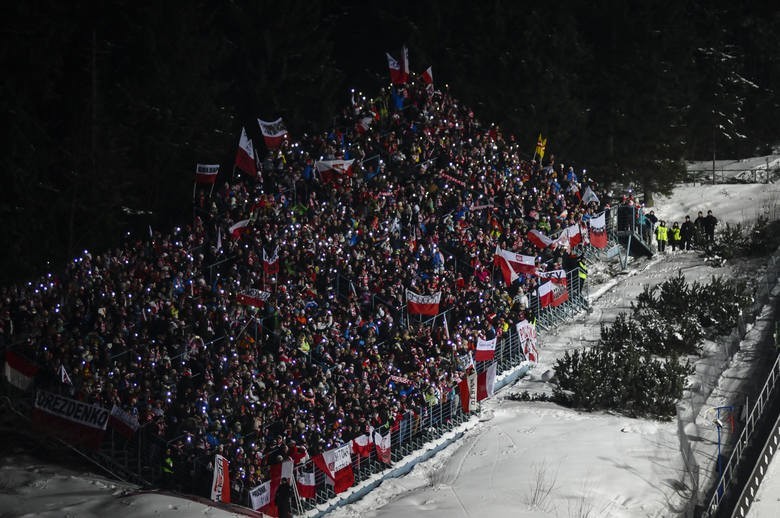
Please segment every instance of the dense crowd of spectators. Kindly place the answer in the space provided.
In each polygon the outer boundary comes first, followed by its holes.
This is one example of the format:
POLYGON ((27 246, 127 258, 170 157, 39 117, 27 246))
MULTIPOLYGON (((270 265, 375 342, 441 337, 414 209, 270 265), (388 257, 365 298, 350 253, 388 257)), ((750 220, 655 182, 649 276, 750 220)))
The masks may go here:
POLYGON ((191 468, 193 459, 220 452, 230 459, 231 478, 251 488, 267 476, 267 466, 283 455, 298 458, 340 445, 372 427, 393 426, 401 416, 447 398, 459 376, 458 358, 473 348, 478 337, 491 339, 525 316, 537 278, 523 275, 508 288, 492 265, 495 246, 537 257, 540 269, 570 268, 571 253, 560 247, 539 251, 526 238, 532 228, 553 235, 569 225, 585 223, 600 208, 597 203, 583 204, 579 196, 589 185, 606 205, 610 198, 590 179, 547 156, 544 163, 528 160, 529 150, 494 126, 483 126, 469 109, 445 92, 429 93, 421 84, 383 90, 376 99, 357 98, 343 113, 336 130, 284 141, 280 148, 268 152, 257 177, 237 172, 196 194, 194 218, 190 225, 128 242, 126 246, 101 253, 85 252, 59 272, 25 284, 0 288, 0 345, 9 346, 39 363, 59 389, 87 402, 118 406, 138 417, 143 430, 169 442, 178 474, 191 468), (442 291, 441 310, 449 313, 434 325, 415 325, 416 318, 404 314, 406 288, 424 295, 442 291), (316 160, 354 159, 353 173, 332 178, 317 173, 316 160), (271 293, 262 309, 240 304, 235 297, 250 287, 271 293), (278 248, 279 273, 265 274, 262 257, 278 248), (235 238, 227 231, 235 222, 251 218, 248 231, 235 238), (59 384, 62 366, 73 385, 59 384))

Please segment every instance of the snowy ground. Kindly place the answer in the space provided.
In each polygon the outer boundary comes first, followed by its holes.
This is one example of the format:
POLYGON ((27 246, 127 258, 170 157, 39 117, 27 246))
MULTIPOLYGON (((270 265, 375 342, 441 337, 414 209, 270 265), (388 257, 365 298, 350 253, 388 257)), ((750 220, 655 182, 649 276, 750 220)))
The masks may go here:
MULTIPOLYGON (((607 413, 584 413, 547 403, 514 402, 504 397, 511 392, 549 392, 549 370, 566 350, 593 345, 598 340, 601 324, 612 321, 644 288, 682 271, 688 279, 706 281, 713 275, 729 276, 748 271, 760 276, 764 263, 734 263, 715 269, 695 253, 678 253, 629 263, 627 273, 593 268, 591 291, 593 310, 554 332, 541 334, 540 363, 532 374, 485 403, 481 418, 463 425, 465 436, 428 461, 419 464, 405 477, 386 481, 362 500, 329 513, 336 517, 454 516, 475 517, 674 517, 687 501, 690 486, 681 456, 677 421, 665 422, 632 419, 607 413)), ((6 457, 0 461, 0 516, 104 516, 112 514, 125 517, 233 516, 226 512, 197 503, 164 495, 133 494, 133 488, 86 474, 67 471, 26 457, 6 457)), ((719 374, 726 361, 723 344, 708 342, 696 367, 698 371, 682 404, 702 409, 682 427, 693 444, 705 486, 713 475, 718 436, 711 417, 713 407, 743 402, 744 382, 751 378, 752 368, 770 353, 761 349, 759 336, 772 317, 766 309, 753 324, 734 359, 726 364, 724 376, 719 374)), ((773 184, 680 186, 671 198, 656 198, 655 214, 671 222, 710 208, 722 224, 753 221, 760 213, 775 217, 779 188, 773 184)), ((778 495, 762 495, 760 516, 780 516, 778 495)))

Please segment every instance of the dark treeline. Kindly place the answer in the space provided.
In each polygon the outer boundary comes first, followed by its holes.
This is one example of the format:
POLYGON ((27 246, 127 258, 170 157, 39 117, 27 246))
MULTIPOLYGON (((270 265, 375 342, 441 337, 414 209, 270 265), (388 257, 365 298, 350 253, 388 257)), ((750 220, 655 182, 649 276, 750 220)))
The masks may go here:
POLYGON ((229 171, 241 127, 245 125, 264 154, 255 119, 283 116, 292 136, 332 128, 353 87, 371 96, 389 84, 385 51, 399 57, 402 44, 409 47, 412 72, 419 73, 432 64, 437 88, 446 88, 474 109, 482 123, 495 122, 528 146, 530 159, 538 132, 549 137, 548 152, 573 159, 604 180, 636 177, 647 191, 662 190, 681 172, 682 159, 732 158, 769 152, 778 139, 774 124, 780 114, 773 88, 780 78, 780 15, 773 9, 722 2, 689 1, 628 3, 615 0, 537 3, 494 0, 473 3, 444 1, 254 1, 131 2, 126 0, 56 2, 15 2, 0 8, 2 76, 0 97, 5 123, 3 183, 0 198, 3 282, 59 265, 81 248, 116 246, 123 235, 187 221, 195 162, 221 163, 229 171))

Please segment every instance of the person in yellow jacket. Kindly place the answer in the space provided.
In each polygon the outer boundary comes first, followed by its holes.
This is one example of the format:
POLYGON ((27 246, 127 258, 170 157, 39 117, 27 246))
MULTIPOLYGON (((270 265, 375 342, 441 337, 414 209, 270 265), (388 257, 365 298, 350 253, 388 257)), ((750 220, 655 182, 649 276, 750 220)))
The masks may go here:
POLYGON ((668 239, 668 228, 666 225, 665 221, 661 220, 655 230, 658 247, 658 252, 664 253, 668 239))
POLYGON ((681 229, 678 222, 674 222, 672 227, 669 232, 669 242, 671 246, 672 251, 676 251, 681 246, 682 238, 681 233, 681 229))

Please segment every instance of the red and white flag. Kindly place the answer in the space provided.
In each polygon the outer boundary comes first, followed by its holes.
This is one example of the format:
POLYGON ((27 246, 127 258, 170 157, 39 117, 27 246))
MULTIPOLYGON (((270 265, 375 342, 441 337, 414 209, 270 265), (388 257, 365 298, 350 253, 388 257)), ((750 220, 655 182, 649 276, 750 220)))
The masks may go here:
POLYGON ((421 77, 423 81, 426 85, 426 90, 430 93, 432 93, 434 89, 433 81, 432 66, 430 66, 422 73, 421 77))
POLYGON ((550 280, 538 286, 538 294, 541 308, 551 306, 557 306, 568 300, 568 291, 566 285, 561 285, 550 280))
POLYGON ((502 249, 497 246, 494 255, 494 264, 498 266, 501 270, 506 284, 510 285, 513 281, 519 277, 519 273, 528 274, 535 274, 536 270, 535 257, 516 253, 502 249))
POLYGON ((535 229, 528 232, 527 236, 530 242, 534 244, 538 249, 544 249, 551 245, 555 241, 537 229, 535 229))
POLYGON ((497 363, 494 362, 484 371, 477 376, 477 401, 481 401, 494 395, 495 389, 495 383, 497 363))
POLYGON ((551 245, 553 249, 561 249, 570 250, 570 242, 568 233, 567 229, 564 228, 560 233, 557 238, 554 239, 552 245, 551 245))
POLYGON ((236 299, 238 303, 255 307, 260 308, 264 307, 265 303, 271 295, 270 292, 268 292, 254 288, 251 288, 237 294, 236 299))
POLYGON ((409 76, 408 49, 403 46, 402 59, 400 63, 392 56, 388 53, 386 53, 391 80, 391 84, 406 84, 408 80, 409 76))
POLYGON ((372 449, 372 445, 373 443, 372 439, 373 433, 363 434, 353 439, 352 442, 353 453, 362 458, 365 458, 369 456, 372 449))
POLYGON ((213 501, 225 503, 230 503, 229 461, 219 453, 215 455, 213 476, 211 490, 211 498, 213 501))
POLYGON ((355 127, 357 132, 360 134, 364 134, 369 130, 374 118, 369 116, 367 116, 359 119, 357 122, 355 127))
POLYGON ((334 181, 338 178, 346 176, 351 177, 353 173, 353 167, 354 159, 348 160, 322 160, 315 162, 315 169, 319 172, 322 182, 326 183, 334 181))
POLYGON ((345 445, 325 452, 312 458, 315 464, 326 476, 326 482, 334 486, 334 492, 338 494, 345 491, 354 484, 354 475, 351 464, 351 444, 345 445))
POLYGON ((431 295, 420 295, 408 289, 406 291, 407 304, 408 312, 412 314, 418 314, 430 316, 438 315, 441 296, 441 291, 435 293, 431 295))
POLYGON ((315 474, 313 471, 307 472, 299 468, 296 470, 295 479, 299 495, 302 498, 314 499, 316 495, 316 489, 315 474))
POLYGON ((245 233, 249 231, 249 225, 251 221, 250 219, 246 219, 239 221, 230 227, 229 231, 233 239, 237 239, 241 237, 245 233))
POLYGON ((605 211, 589 220, 590 230, 590 242, 592 246, 602 249, 606 248, 608 239, 606 229, 605 211))
POLYGON ((258 121, 267 149, 277 149, 288 134, 287 130, 283 122, 281 117, 276 120, 270 122, 258 119, 258 121))
POLYGON ((459 384, 459 395, 463 412, 467 414, 471 411, 476 410, 477 400, 477 375, 474 371, 462 378, 459 384))
POLYGON ((373 441, 375 445, 378 460, 383 463, 387 464, 391 464, 391 437, 392 431, 388 430, 386 435, 382 435, 377 431, 375 431, 373 441))
POLYGON ((579 245, 582 241, 582 236, 580 224, 576 223, 563 230, 567 235, 568 240, 569 248, 574 248, 579 245))
POLYGON ((10 384, 23 391, 30 388, 38 371, 38 366, 10 350, 6 350, 5 359, 4 373, 7 380, 10 384))
POLYGON ((267 255, 265 248, 263 248, 263 270, 266 275, 271 275, 278 274, 280 269, 279 264, 278 250, 278 246, 277 246, 271 256, 267 255))
POLYGON ((527 360, 536 364, 538 359, 537 342, 537 335, 535 326, 526 320, 524 319, 516 324, 516 330, 520 341, 523 346, 523 353, 527 360))
POLYGON ((220 166, 217 164, 196 164, 196 173, 195 182, 198 184, 208 184, 213 185, 216 181, 220 166))
POLYGON ((257 177, 257 166, 255 160, 254 146, 251 139, 248 138, 245 128, 242 127, 240 139, 235 162, 235 167, 248 174, 254 177, 257 177))
POLYGON ((494 359, 495 354, 495 350, 497 342, 497 337, 490 340, 485 340, 478 338, 474 357, 475 361, 489 361, 494 359))

